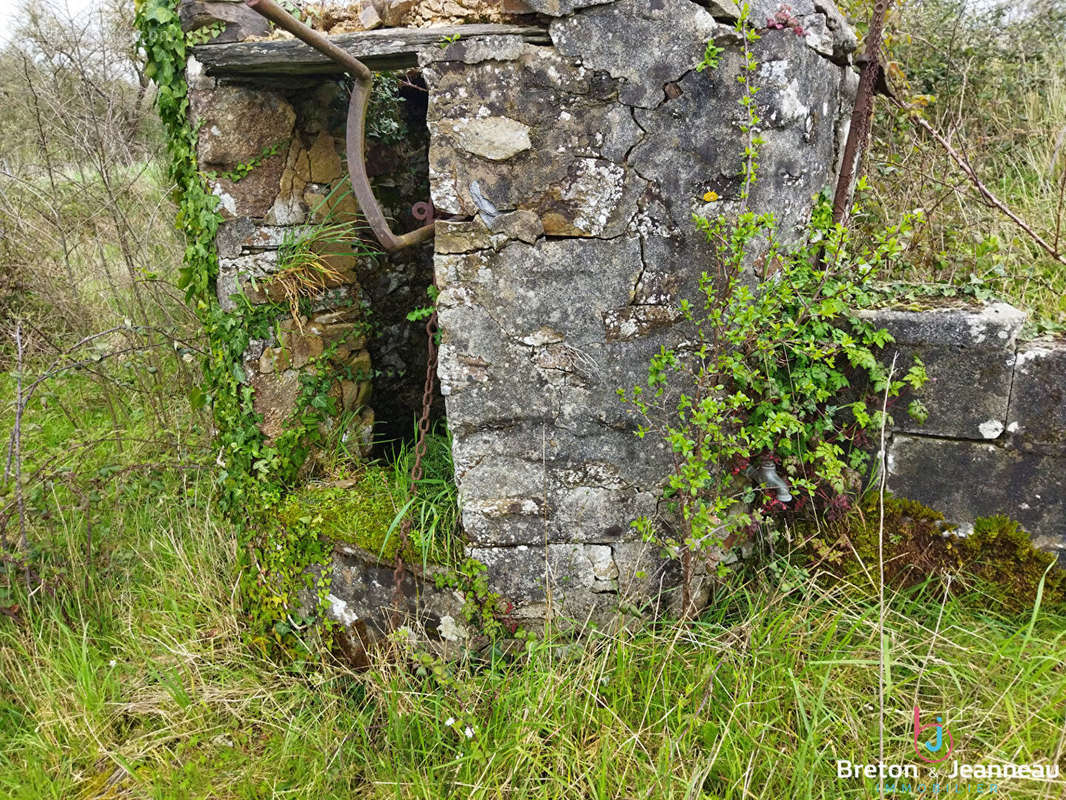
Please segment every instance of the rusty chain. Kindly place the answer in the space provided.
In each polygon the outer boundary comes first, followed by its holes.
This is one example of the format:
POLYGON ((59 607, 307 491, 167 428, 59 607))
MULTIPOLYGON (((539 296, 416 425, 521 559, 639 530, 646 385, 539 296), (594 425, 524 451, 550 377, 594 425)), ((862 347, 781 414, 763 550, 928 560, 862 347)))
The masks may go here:
POLYGON ((411 508, 418 491, 418 484, 424 474, 422 464, 426 451, 437 364, 437 314, 435 310, 427 321, 425 328, 427 340, 426 370, 421 412, 417 425, 414 457, 410 474, 410 486, 405 507, 405 515, 399 526, 400 541, 397 550, 393 575, 394 584, 393 597, 393 606, 390 623, 393 630, 397 629, 400 611, 403 605, 403 586, 407 573, 407 566, 402 556, 409 544, 412 525, 411 508))
POLYGON ((879 73, 882 69, 879 54, 885 18, 891 0, 877 0, 874 6, 871 22, 866 36, 864 58, 840 172, 834 196, 833 209, 833 222, 840 222, 846 219, 855 171, 865 149, 873 113, 873 99, 879 73))

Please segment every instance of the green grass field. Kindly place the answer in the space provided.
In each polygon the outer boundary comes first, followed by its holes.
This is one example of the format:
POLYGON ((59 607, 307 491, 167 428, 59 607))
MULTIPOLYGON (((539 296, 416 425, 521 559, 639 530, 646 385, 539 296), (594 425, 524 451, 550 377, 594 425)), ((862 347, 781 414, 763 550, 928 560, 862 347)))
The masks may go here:
MULTIPOLYGON (((838 780, 835 759, 877 763, 882 719, 887 763, 915 763, 910 748, 913 705, 933 714, 946 712, 960 762, 1059 762, 1066 744, 1066 614, 1044 609, 1000 615, 980 593, 946 601, 934 590, 890 597, 881 639, 878 602, 871 586, 823 585, 809 579, 788 592, 759 580, 721 590, 706 615, 688 624, 664 624, 635 633, 588 632, 580 643, 544 638, 508 661, 468 660, 427 668, 385 661, 358 675, 326 654, 307 661, 273 660, 254 653, 242 638, 234 534, 214 515, 209 477, 192 470, 159 469, 99 505, 91 568, 86 568, 84 520, 73 515, 50 521, 51 537, 38 536, 46 586, 27 598, 15 575, 0 602, 9 612, 0 617, 0 798, 467 798, 802 798, 877 797, 876 781, 838 780), (878 712, 881 675, 884 682, 884 716, 878 712)), ((1010 798, 1063 797, 1063 782, 1014 781, 1004 788, 1010 798)))
MULTIPOLYGON (((241 641, 225 536, 207 516, 177 512, 162 503, 129 516, 130 556, 90 581, 89 591, 41 596, 25 604, 23 620, 5 620, 0 634, 0 795, 15 798, 118 797, 189 798, 335 797, 706 798, 819 798, 876 796, 876 782, 836 779, 834 758, 876 763, 878 750, 878 608, 843 591, 800 590, 787 595, 739 589, 695 623, 629 635, 591 634, 585 644, 536 644, 512 663, 456 663, 436 677, 385 664, 358 676, 331 662, 277 663, 252 656, 241 641)), ((909 763, 911 706, 949 710, 957 757, 966 761, 1054 761, 1062 755, 1066 618, 1040 613, 1030 631, 1028 618, 1002 618, 973 603, 897 597, 889 606, 886 624, 886 763, 909 763)), ((1009 786, 1009 797, 1062 797, 1063 785, 1018 781, 1009 786)))

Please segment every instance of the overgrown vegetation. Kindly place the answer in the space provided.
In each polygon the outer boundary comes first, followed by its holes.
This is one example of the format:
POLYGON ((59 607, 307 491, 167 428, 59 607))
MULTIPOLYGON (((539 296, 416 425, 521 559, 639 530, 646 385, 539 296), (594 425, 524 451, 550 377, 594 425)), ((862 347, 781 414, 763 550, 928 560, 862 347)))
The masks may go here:
MULTIPOLYGON (((1066 17, 1063 0, 1035 0, 976 4, 967 0, 914 0, 892 5, 886 42, 890 59, 889 82, 910 112, 901 111, 888 102, 879 103, 866 170, 873 192, 863 226, 873 231, 921 208, 926 219, 901 258, 884 277, 910 285, 894 287, 895 296, 928 296, 934 284, 940 296, 982 299, 998 295, 1034 313, 1036 330, 1061 331, 1066 320, 1066 270, 998 211, 988 205, 938 144, 912 126, 907 113, 920 114, 962 150, 985 184, 1048 241, 1063 246, 1066 175, 1066 51, 1061 34, 1066 17)), ((844 3, 858 22, 868 21, 872 2, 844 3)))
MULTIPOLYGON (((942 514, 914 501, 888 496, 884 500, 884 574, 886 584, 902 591, 929 584, 959 593, 973 590, 976 581, 997 606, 1019 612, 1036 604, 1039 597, 1045 606, 1066 604, 1066 571, 1056 568, 1056 556, 1036 550, 1028 533, 1012 520, 1001 516, 979 518, 965 535, 959 535, 958 526, 946 524, 942 514)), ((866 500, 842 515, 814 527, 809 521, 798 526, 804 549, 819 566, 858 585, 865 582, 876 590, 881 521, 881 503, 874 492, 866 500)))
POLYGON ((374 462, 360 465, 350 477, 329 483, 312 483, 288 494, 275 511, 277 527, 302 531, 301 535, 321 536, 329 540, 355 545, 386 562, 391 562, 400 550, 406 563, 456 565, 462 553, 457 495, 451 457, 451 437, 442 424, 427 436, 426 456, 422 460, 423 475, 412 498, 410 474, 415 451, 411 443, 401 442, 390 463, 374 462), (406 516, 413 522, 405 548, 399 532, 400 524, 406 516))
MULTIPOLYGON (((171 175, 179 194, 178 222, 189 238, 179 282, 203 323, 210 350, 203 369, 204 387, 193 391, 198 403, 210 408, 214 421, 221 509, 235 522, 240 540, 238 551, 247 558, 241 570, 241 592, 247 603, 251 639, 260 646, 295 647, 292 615, 298 612, 298 591, 310 587, 313 568, 329 564, 331 549, 320 528, 326 521, 320 514, 299 515, 290 524, 277 526, 279 508, 290 502, 287 494, 310 476, 309 456, 326 442, 331 421, 340 413, 332 387, 338 378, 367 378, 338 373, 328 351, 313 360, 312 369, 300 375, 301 391, 295 408, 284 422, 282 434, 269 441, 260 429, 251 387, 239 364, 251 339, 271 339, 272 327, 285 307, 295 322, 308 315, 312 298, 341 279, 336 259, 370 255, 371 251, 352 224, 333 220, 330 213, 337 201, 334 190, 316 211, 321 220, 288 236, 279 251, 279 271, 266 282, 267 294, 281 300, 254 306, 243 300, 234 311, 222 311, 214 294, 218 265, 214 236, 219 224, 218 199, 208 191, 196 162, 196 131, 189 126, 184 64, 188 45, 172 0, 144 0, 139 6, 136 21, 149 75, 158 86, 157 104, 168 144, 171 175)), ((372 126, 380 137, 396 136, 400 132, 396 80, 391 79, 374 96, 382 118, 372 126)), ((329 590, 329 571, 315 585, 321 599, 329 590)), ((424 544, 427 553, 438 545, 424 544)))
POLYGON ((278 252, 278 269, 266 281, 268 294, 281 294, 293 320, 300 325, 301 304, 321 295, 324 290, 341 285, 345 282, 339 267, 341 261, 378 254, 359 235, 358 229, 349 221, 332 221, 327 212, 322 221, 287 232, 278 252))
MULTIPOLYGON (((772 216, 744 212, 736 219, 696 220, 713 249, 717 272, 701 274, 697 303, 681 300, 680 313, 692 332, 683 348, 663 348, 651 361, 647 383, 620 393, 644 418, 636 435, 666 442, 675 457, 663 496, 671 499, 673 515, 660 521, 645 517, 634 523, 647 539, 661 542, 670 556, 683 562, 686 609, 695 558, 704 557, 760 528, 771 511, 785 508, 778 498, 764 492, 755 473, 761 464, 777 464, 797 497, 793 507, 817 500, 816 514, 833 505, 843 505, 862 488, 869 459, 869 434, 886 422, 879 397, 896 398, 905 386, 920 387, 926 378, 922 364, 902 365, 894 375, 874 356, 892 337, 858 316, 857 310, 870 303, 869 286, 878 271, 899 256, 910 221, 880 234, 869 247, 854 246, 844 225, 833 223, 829 201, 823 197, 816 204, 804 241, 794 247, 779 247, 772 216), (747 271, 754 261, 762 274, 747 271)), ((914 400, 909 412, 920 419, 925 411, 914 400)))
MULTIPOLYGON (((907 760, 912 706, 946 711, 961 761, 1062 762, 1066 643, 1062 580, 1011 521, 983 520, 966 540, 943 538, 935 513, 891 498, 885 506, 886 609, 869 599, 879 528, 869 504, 805 533, 820 564, 778 552, 715 597, 701 619, 614 633, 589 630, 580 646, 548 638, 447 663, 416 655, 356 673, 332 659, 324 641, 289 658, 248 645, 248 580, 272 606, 251 628, 260 641, 290 641, 290 600, 307 564, 324 560, 333 535, 388 556, 409 486, 409 450, 391 465, 355 465, 339 434, 317 424, 334 411, 325 369, 307 373, 299 411, 283 441, 267 445, 255 422, 249 387, 233 369, 251 337, 264 338, 293 308, 285 300, 224 315, 213 301, 215 203, 196 174, 193 133, 185 127, 184 46, 171 1, 145 0, 139 7, 171 156, 169 173, 158 165, 146 83, 116 47, 98 53, 92 26, 66 26, 35 7, 26 59, 12 46, 4 50, 0 274, 4 289, 0 426, 20 432, 0 489, 0 796, 13 798, 422 797, 813 799, 877 796, 876 783, 835 779, 834 758, 876 762, 880 719, 872 699, 884 684, 886 761, 907 760), (335 484, 288 493, 312 446, 324 441, 330 458, 314 465, 335 484), (277 554, 288 584, 259 583, 249 564, 277 554), (167 195, 179 187, 183 244, 173 237, 167 195), (271 536, 252 538, 245 511, 276 522, 271 536), (180 302, 187 291, 198 319, 180 302)), ((679 351, 682 374, 698 378, 709 402, 746 408, 745 422, 696 434, 738 449, 722 458, 730 480, 741 481, 745 458, 776 452, 796 487, 826 493, 853 487, 845 439, 878 421, 872 402, 827 400, 844 373, 866 370, 870 331, 856 333, 837 305, 861 290, 834 269, 882 262, 896 278, 922 276, 921 253, 945 255, 925 263, 972 295, 994 286, 1053 316, 1057 278, 1011 234, 999 234, 998 252, 972 250, 966 231, 995 231, 999 222, 960 199, 957 213, 923 199, 932 233, 870 245, 870 257, 827 226, 803 245, 817 260, 776 251, 758 267, 772 281, 761 290, 726 269, 722 304, 688 312, 712 320, 706 371, 679 351), (790 354, 751 332, 757 312, 797 347, 790 354)), ((996 84, 995 65, 1029 63, 1035 48, 1001 48, 995 38, 982 94, 969 77, 951 95, 988 176, 1049 143, 1024 136, 1053 118, 1054 65, 1030 75, 1011 67, 996 84), (1028 118, 1007 125, 1002 107, 1020 83, 1046 81, 1028 118), (1011 129, 1009 140, 979 132, 1011 129)), ((430 440, 425 477, 413 502, 412 561, 456 563, 456 507, 447 436, 442 429, 430 440)), ((474 623, 499 630, 507 611, 475 562, 465 562, 445 582, 468 593, 474 623)), ((907 191, 929 192, 937 183, 874 169, 879 216, 895 222, 907 191)), ((703 447, 683 442, 695 459, 680 484, 704 500, 703 447)), ((1056 797, 1062 785, 1020 781, 1004 788, 1014 799, 1056 797)), ((967 63, 980 64, 990 47, 969 45, 972 25, 956 26, 967 63)), ((743 238, 711 225, 706 230, 728 255, 743 238)), ((1012 187, 1046 186, 1019 167, 1002 179, 1012 187)), ((693 404, 683 421, 702 424, 704 409, 693 404)), ((1050 195, 1033 193, 1033 209, 1048 208, 1050 195)))
MULTIPOLYGON (((379 663, 363 675, 318 659, 281 663, 250 654, 241 636, 242 614, 231 584, 235 553, 205 504, 210 482, 167 480, 162 488, 116 510, 110 567, 90 574, 87 585, 40 595, 0 623, 0 795, 25 800, 128 793, 178 800, 213 797, 384 798, 734 798, 860 798, 877 796, 875 781, 837 781, 834 759, 877 760, 878 608, 847 583, 826 590, 810 584, 786 594, 760 584, 732 588, 697 622, 635 633, 591 633, 585 648, 563 643, 534 644, 510 661, 495 657, 415 668, 379 663), (193 502, 173 503, 177 490, 193 502)), ((913 591, 891 596, 886 621, 888 669, 886 761, 905 762, 910 751, 910 708, 946 709, 960 760, 1054 761, 1061 753, 1066 617, 1043 607, 1030 630, 1028 614, 1004 615, 979 592, 945 600, 939 592, 913 591)), ((1001 789, 1015 799, 1053 797, 1059 786, 1021 780, 1001 789)))

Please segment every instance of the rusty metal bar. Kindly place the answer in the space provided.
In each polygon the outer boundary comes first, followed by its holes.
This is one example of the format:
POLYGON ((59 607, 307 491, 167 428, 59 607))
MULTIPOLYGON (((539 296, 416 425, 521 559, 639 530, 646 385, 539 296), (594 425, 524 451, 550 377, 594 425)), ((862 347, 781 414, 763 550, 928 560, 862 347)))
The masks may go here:
POLYGON ((374 75, 361 61, 333 43, 325 36, 297 20, 273 0, 244 0, 250 8, 337 63, 354 78, 354 84, 349 104, 346 135, 346 154, 353 193, 373 233, 385 250, 391 252, 421 243, 433 235, 435 228, 433 222, 399 237, 393 233, 378 203, 367 174, 365 160, 365 119, 374 75))
POLYGON ((891 0, 879 0, 875 4, 870 25, 866 36, 864 58, 840 172, 834 196, 833 211, 833 222, 845 221, 850 203, 851 189, 858 160, 865 147, 873 112, 873 98, 878 76, 881 70, 879 53, 885 17, 891 0))

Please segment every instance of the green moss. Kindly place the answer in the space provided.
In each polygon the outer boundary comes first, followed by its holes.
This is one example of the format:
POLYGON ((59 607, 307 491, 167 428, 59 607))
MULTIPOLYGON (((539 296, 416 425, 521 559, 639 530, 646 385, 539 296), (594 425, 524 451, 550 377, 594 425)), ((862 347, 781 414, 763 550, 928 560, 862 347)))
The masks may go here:
MULTIPOLYGON (((331 486, 306 486, 288 495, 278 508, 277 520, 281 525, 292 528, 302 528, 332 540, 357 546, 387 560, 395 559, 400 540, 398 524, 394 524, 406 501, 393 482, 393 471, 380 466, 370 465, 353 481, 345 482, 345 487, 331 486)), ((413 554, 409 553, 404 556, 408 561, 413 554)))
POLYGON ((393 464, 374 463, 363 465, 356 474, 338 484, 326 485, 307 485, 290 492, 280 500, 272 515, 276 533, 285 533, 354 545, 387 561, 394 560, 401 545, 400 521, 406 515, 411 521, 408 542, 401 554, 405 562, 454 566, 462 560, 463 545, 459 530, 459 510, 451 460, 450 438, 445 429, 434 428, 426 438, 426 453, 422 461, 423 474, 414 497, 410 496, 410 473, 414 454, 411 446, 401 445, 393 464))
POLYGON ((973 532, 962 544, 969 570, 995 590, 1000 600, 1008 606, 1024 607, 1033 603, 1036 589, 1044 575, 1044 602, 1059 604, 1066 603, 1066 570, 1050 566, 1058 560, 1054 555, 1035 549, 1027 532, 1016 522, 1003 516, 976 519, 973 532))
MULTIPOLYGON (((917 502, 887 495, 884 504, 884 568, 886 585, 903 590, 933 580, 951 579, 955 591, 978 589, 1010 610, 1020 610, 1033 605, 1038 587, 1048 568, 1056 561, 1055 556, 1035 549, 1027 532, 1014 521, 1001 516, 977 519, 971 536, 950 535, 956 526, 946 524, 942 514, 917 502)), ((800 527, 805 536, 804 552, 819 566, 836 575, 861 584, 877 572, 879 544, 880 513, 875 495, 837 520, 816 527, 807 523, 800 527)), ((1044 581, 1043 604, 1066 604, 1066 571, 1052 567, 1044 581)))

